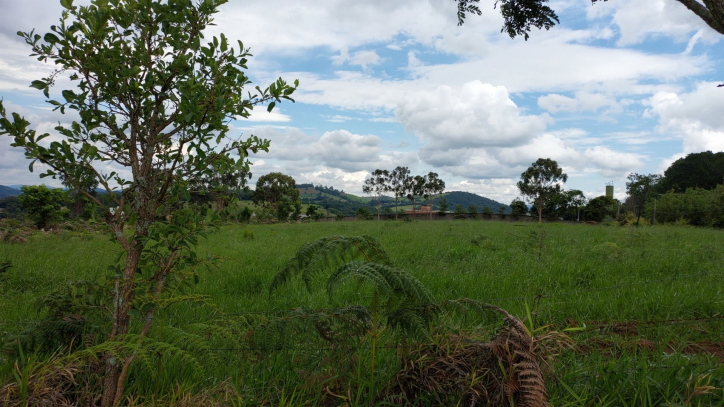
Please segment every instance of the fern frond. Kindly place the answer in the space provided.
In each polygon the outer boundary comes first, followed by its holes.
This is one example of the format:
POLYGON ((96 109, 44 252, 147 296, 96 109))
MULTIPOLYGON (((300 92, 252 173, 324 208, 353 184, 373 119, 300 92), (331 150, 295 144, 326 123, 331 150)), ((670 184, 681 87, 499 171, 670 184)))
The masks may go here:
POLYGON ((401 270, 383 264, 355 261, 343 265, 330 276, 327 286, 328 295, 332 297, 334 290, 347 279, 356 279, 373 285, 383 301, 389 300, 394 298, 414 304, 425 304, 434 302, 434 298, 428 289, 416 278, 401 270))
POLYGON ((305 243, 279 273, 275 274, 269 289, 270 294, 276 289, 287 283, 295 276, 300 274, 310 292, 312 280, 315 276, 325 271, 334 269, 340 265, 355 260, 362 260, 392 266, 392 261, 377 240, 369 236, 330 236, 311 242, 305 243))

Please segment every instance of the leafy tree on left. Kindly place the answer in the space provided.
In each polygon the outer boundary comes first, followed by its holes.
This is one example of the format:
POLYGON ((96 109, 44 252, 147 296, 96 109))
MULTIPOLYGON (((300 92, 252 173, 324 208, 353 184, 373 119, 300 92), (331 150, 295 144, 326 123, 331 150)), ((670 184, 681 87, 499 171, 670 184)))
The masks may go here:
POLYGON ((63 216, 61 210, 62 205, 68 201, 67 195, 61 189, 51 189, 43 185, 38 186, 22 186, 21 189, 23 193, 18 197, 19 203, 23 206, 27 213, 28 218, 39 228, 44 228, 62 220, 63 216))
POLYGON ((43 37, 33 31, 18 33, 32 49, 31 56, 56 67, 49 76, 32 82, 31 87, 41 90, 56 111, 76 110, 80 120, 54 128, 61 140, 47 142, 48 134, 37 134, 28 121, 16 113, 8 115, 0 102, 0 133, 14 138, 13 146, 23 149, 27 158, 48 168, 41 176, 63 177, 64 181, 102 210, 113 238, 123 250, 115 273, 108 339, 101 357, 105 366, 101 404, 107 406, 120 404, 129 368, 139 351, 123 345, 128 337, 146 338, 156 311, 169 301, 181 279, 173 276, 200 263, 194 252, 195 244, 210 221, 185 208, 181 201, 189 197, 188 178, 203 176, 213 170, 222 173, 248 168, 248 152, 268 151, 269 142, 253 136, 247 139, 230 138, 229 121, 248 117, 255 105, 265 104, 270 112, 279 101, 290 99, 298 84, 290 85, 280 78, 266 88, 257 87, 249 93, 250 81, 246 73, 249 50, 241 42, 233 43, 222 34, 218 37, 206 38, 203 33, 225 0, 92 0, 90 6, 74 6, 71 0, 60 0, 64 9, 59 24, 43 37), (85 189, 77 175, 92 172, 117 209, 113 211, 85 189), (61 90, 50 97, 59 75, 68 75, 75 88, 61 90), (131 332, 130 316, 138 313, 144 321, 135 332, 131 332))

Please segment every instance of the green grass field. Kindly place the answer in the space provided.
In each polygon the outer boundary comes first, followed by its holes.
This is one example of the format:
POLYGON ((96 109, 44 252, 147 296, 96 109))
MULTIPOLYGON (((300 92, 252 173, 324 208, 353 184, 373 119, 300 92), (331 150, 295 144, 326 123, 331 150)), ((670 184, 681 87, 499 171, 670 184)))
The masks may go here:
MULTIPOLYGON (((229 225, 210 235, 199 247, 199 257, 220 256, 216 265, 201 272, 201 279, 192 293, 206 295, 208 300, 175 304, 163 312, 151 335, 161 339, 177 329, 222 318, 268 318, 296 308, 306 313, 357 304, 370 307, 373 292, 349 284, 330 300, 321 275, 313 283, 309 293, 300 278, 269 295, 269 282, 303 244, 330 235, 368 235, 377 239, 387 251, 397 268, 407 271, 422 282, 438 300, 468 298, 494 304, 523 319, 532 310, 531 326, 565 331, 577 346, 558 353, 545 373, 549 396, 552 405, 724 405, 724 303, 724 234, 717 230, 682 227, 628 227, 557 224, 538 225, 466 220, 445 222, 343 222, 267 225, 229 225)), ((379 336, 374 379, 370 379, 370 339, 364 335, 349 349, 325 349, 323 340, 312 340, 314 332, 283 341, 291 346, 244 348, 239 343, 252 343, 207 334, 208 349, 187 349, 200 363, 196 370, 176 359, 133 367, 127 390, 136 402, 167 404, 183 390, 197 395, 220 387, 233 389, 233 405, 368 405, 382 402, 385 389, 400 368, 398 343, 405 338, 387 328, 379 336)), ((30 320, 40 318, 32 306, 39 297, 72 280, 100 278, 119 249, 104 236, 86 238, 69 233, 58 235, 35 234, 26 245, 0 243, 0 261, 11 260, 14 266, 0 278, 0 331, 5 335, 20 332, 30 320)), ((452 315, 435 330, 489 338, 501 324, 495 315, 452 315)), ((11 381, 12 357, 0 355, 0 380, 11 381)))

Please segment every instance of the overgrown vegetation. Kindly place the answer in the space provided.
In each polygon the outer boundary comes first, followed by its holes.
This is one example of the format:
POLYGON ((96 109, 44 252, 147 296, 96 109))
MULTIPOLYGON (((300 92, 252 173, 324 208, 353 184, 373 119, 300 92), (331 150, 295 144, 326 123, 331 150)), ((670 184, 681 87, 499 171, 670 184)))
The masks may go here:
MULTIPOLYGON (((348 222, 226 226, 199 243, 198 258, 218 257, 214 266, 199 274, 193 301, 170 302, 159 308, 138 360, 131 366, 123 404, 217 403, 228 405, 306 405, 391 403, 404 404, 414 398, 421 405, 454 405, 477 397, 479 405, 495 401, 496 389, 515 392, 519 383, 512 375, 499 376, 521 361, 509 360, 497 342, 520 331, 480 305, 490 303, 520 317, 532 341, 551 404, 611 405, 625 399, 630 404, 715 405, 723 401, 720 389, 724 386, 720 333, 724 326, 720 266, 724 251, 717 243, 721 232, 708 229, 672 227, 614 227, 550 224, 546 225, 454 221, 446 222, 348 222), (327 289, 330 278, 345 263, 350 271, 366 258, 353 244, 385 251, 374 261, 408 274, 429 291, 434 307, 415 308, 415 312, 432 311, 429 321, 409 330, 387 323, 396 310, 409 309, 378 291, 378 322, 373 324, 375 284, 361 284, 355 272, 335 283, 332 297, 327 289), (309 289, 305 285, 305 268, 298 268, 269 294, 275 276, 289 265, 299 265, 299 257, 307 258, 309 289), (374 378, 372 376, 372 327, 376 326, 374 378), (490 362, 499 358, 505 369, 492 370, 490 362), (362 234, 371 238, 329 238, 362 234), (485 383, 500 383, 500 387, 486 387, 485 383)), ((99 234, 87 240, 63 239, 62 235, 36 234, 24 245, 0 244, 0 260, 13 262, 0 281, 0 328, 5 346, 0 361, 0 371, 6 398, 11 390, 17 398, 24 382, 29 396, 52 385, 58 396, 75 397, 77 391, 90 401, 101 373, 87 349, 100 339, 105 328, 91 312, 107 300, 93 296, 95 285, 103 284, 112 245, 99 234), (42 328, 65 333, 43 347, 42 328), (69 360, 61 350, 71 344, 85 358, 69 360), (32 255, 39 252, 62 253, 51 257, 32 255), (33 307, 40 298, 47 306, 33 307)), ((136 345, 116 350, 125 356, 140 348, 136 345)), ((132 316, 132 324, 143 325, 142 315, 132 316)))

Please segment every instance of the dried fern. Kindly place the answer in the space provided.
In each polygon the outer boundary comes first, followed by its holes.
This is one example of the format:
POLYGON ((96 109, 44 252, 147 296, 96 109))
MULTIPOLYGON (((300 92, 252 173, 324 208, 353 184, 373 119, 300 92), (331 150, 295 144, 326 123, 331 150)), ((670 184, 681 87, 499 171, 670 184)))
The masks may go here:
POLYGON ((504 316, 503 328, 489 342, 477 341, 471 343, 469 338, 461 336, 448 336, 420 346, 415 353, 419 356, 403 362, 402 368, 391 383, 388 394, 394 394, 390 399, 395 402, 413 404, 424 394, 437 400, 439 405, 458 404, 473 406, 499 406, 544 407, 548 405, 544 380, 535 343, 522 322, 499 307, 480 303, 474 300, 462 299, 442 302, 435 309, 439 311, 446 309, 461 311, 491 310, 504 316), (473 374, 478 380, 470 381, 473 374))

